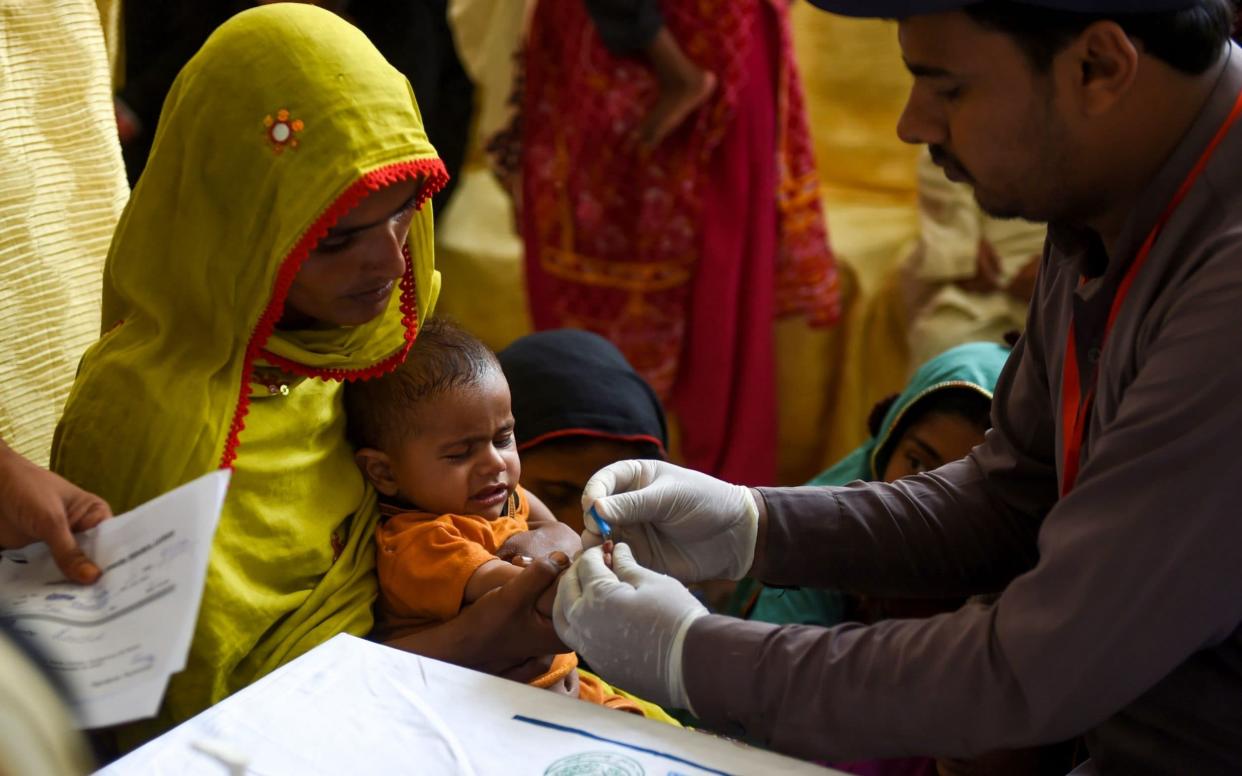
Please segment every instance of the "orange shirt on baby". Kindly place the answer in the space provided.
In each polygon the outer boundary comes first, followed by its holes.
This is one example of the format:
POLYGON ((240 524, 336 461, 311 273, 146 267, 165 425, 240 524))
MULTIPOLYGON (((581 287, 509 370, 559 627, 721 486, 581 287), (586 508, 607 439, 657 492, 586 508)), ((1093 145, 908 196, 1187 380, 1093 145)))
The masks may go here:
MULTIPOLYGON (((530 507, 524 491, 519 486, 511 496, 505 514, 493 520, 479 516, 406 511, 391 505, 381 504, 381 523, 376 531, 380 610, 378 619, 380 628, 397 623, 405 627, 450 620, 460 612, 467 583, 477 569, 495 557, 500 547, 513 535, 528 530, 530 507)), ((642 715, 643 709, 631 700, 614 692, 596 677, 583 673, 579 679, 579 698, 608 707, 642 715)), ((569 672, 577 669, 577 656, 570 652, 557 655, 549 671, 529 683, 537 687, 547 688, 564 680, 569 672)))
POLYGON ((495 559, 500 547, 513 535, 528 530, 529 502, 519 486, 510 497, 506 515, 493 519, 473 515, 439 514, 406 510, 381 503, 381 522, 376 532, 381 619, 407 624, 447 621, 459 613, 468 580, 480 566, 495 559))

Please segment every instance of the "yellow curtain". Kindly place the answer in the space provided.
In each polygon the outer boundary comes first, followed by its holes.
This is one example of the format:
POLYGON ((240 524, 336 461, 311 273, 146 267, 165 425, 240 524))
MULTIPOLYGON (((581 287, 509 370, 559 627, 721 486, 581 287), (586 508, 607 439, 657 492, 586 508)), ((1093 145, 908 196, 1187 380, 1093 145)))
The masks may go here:
POLYGON ((447 15, 464 69, 475 84, 476 116, 466 157, 454 195, 436 225, 437 265, 444 280, 437 313, 457 319, 490 347, 499 350, 532 329, 527 303, 523 272, 523 244, 516 230, 512 201, 491 172, 483 148, 488 139, 509 119, 507 102, 512 86, 515 54, 520 43, 526 11, 524 3, 513 0, 451 0, 447 15))
POLYGON ((128 195, 113 110, 109 60, 98 6, 91 0, 0 0, 0 191, 0 304, 5 324, 0 333, 0 436, 20 453, 44 465, 48 460, 53 428, 63 406, 82 352, 99 336, 102 269, 112 233, 128 195))
POLYGON ((112 76, 112 85, 114 93, 124 86, 124 54, 123 9, 121 0, 95 0, 104 37, 109 66, 112 76))
POLYGON ((781 482, 801 483, 848 453, 866 437, 866 417, 875 401, 902 388, 907 377, 906 326, 899 269, 917 234, 916 171, 918 149, 901 143, 894 132, 911 82, 901 63, 895 23, 838 17, 801 3, 792 8, 795 45, 802 74, 831 239, 844 279, 846 312, 837 328, 813 331, 798 321, 781 322, 777 331, 780 402, 781 482))

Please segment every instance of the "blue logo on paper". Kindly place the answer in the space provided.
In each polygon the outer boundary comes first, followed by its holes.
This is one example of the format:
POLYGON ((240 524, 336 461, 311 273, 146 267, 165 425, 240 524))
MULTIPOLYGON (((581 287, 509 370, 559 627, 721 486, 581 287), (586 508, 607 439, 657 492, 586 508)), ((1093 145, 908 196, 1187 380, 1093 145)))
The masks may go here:
POLYGON ((544 776, 645 776, 645 770, 639 762, 625 755, 609 752, 587 752, 568 756, 553 762, 545 771, 544 776))

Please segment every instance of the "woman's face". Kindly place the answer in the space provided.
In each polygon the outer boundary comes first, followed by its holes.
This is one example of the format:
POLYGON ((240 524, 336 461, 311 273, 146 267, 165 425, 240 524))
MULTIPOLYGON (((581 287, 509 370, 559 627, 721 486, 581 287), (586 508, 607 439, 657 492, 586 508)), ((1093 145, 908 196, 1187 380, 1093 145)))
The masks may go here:
POLYGON ((910 426, 894 445, 883 474, 883 481, 888 482, 935 469, 947 463, 964 457, 976 446, 982 443, 985 432, 960 415, 932 412, 910 426))
POLYGON ((553 441, 537 445, 522 452, 521 485, 543 502, 560 522, 564 523, 580 533, 584 527, 581 497, 587 481, 599 470, 612 463, 633 458, 646 452, 646 446, 623 441, 586 437, 553 441))
POLYGON ((307 328, 315 325, 354 326, 366 323, 383 313, 405 270, 404 248, 422 184, 422 179, 402 181, 370 193, 332 227, 311 252, 301 267, 290 289, 281 321, 281 328, 307 328))

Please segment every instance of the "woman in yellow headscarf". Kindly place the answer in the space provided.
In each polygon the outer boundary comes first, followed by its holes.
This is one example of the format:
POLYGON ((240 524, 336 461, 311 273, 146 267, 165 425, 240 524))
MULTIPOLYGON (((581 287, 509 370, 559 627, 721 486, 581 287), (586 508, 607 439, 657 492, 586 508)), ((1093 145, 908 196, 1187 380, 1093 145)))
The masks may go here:
MULTIPOLYGON (((375 496, 356 468, 343 431, 342 382, 387 372, 402 360, 438 295, 430 208, 421 206, 447 180, 443 167, 427 140, 411 88, 360 32, 332 14, 310 6, 283 3, 241 13, 220 27, 179 75, 165 103, 149 163, 121 219, 104 270, 103 337, 85 355, 54 444, 53 467, 123 511, 215 468, 233 467, 232 482, 212 551, 200 614, 186 669, 173 678, 158 720, 122 731, 122 746, 129 746, 207 707, 340 632, 367 634, 373 625, 375 496)), ((556 572, 550 560, 450 629, 422 631, 400 645, 429 655, 467 631, 483 646, 494 632, 498 644, 548 651, 559 646, 549 625, 525 615, 556 572)))

